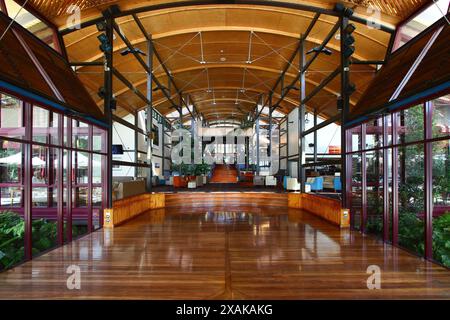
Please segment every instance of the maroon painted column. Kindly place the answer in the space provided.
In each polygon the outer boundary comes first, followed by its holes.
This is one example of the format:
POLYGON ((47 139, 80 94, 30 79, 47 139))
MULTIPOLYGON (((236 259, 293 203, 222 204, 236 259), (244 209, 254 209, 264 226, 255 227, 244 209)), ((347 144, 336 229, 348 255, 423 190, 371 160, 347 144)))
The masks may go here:
MULTIPOLYGON (((432 169, 433 165, 432 150, 432 142, 425 142, 424 155, 425 159, 424 164, 425 173, 424 178, 425 178, 424 193, 424 201, 425 207, 424 224, 425 228, 424 232, 425 236, 425 258, 431 260, 433 257, 432 239, 433 229, 432 225, 433 213, 433 202, 432 193, 433 189, 432 178, 432 169)), ((432 139, 432 110, 433 106, 431 101, 427 101, 424 106, 424 116, 425 136, 425 140, 432 139)))
POLYGON ((30 142, 32 139, 32 128, 33 124, 32 111, 32 106, 28 103, 22 102, 23 104, 24 117, 25 135, 25 139, 28 142, 23 144, 24 152, 24 165, 23 169, 24 173, 24 180, 23 184, 24 188, 24 218, 25 230, 24 238, 25 260, 28 260, 32 258, 32 168, 32 146, 30 142))

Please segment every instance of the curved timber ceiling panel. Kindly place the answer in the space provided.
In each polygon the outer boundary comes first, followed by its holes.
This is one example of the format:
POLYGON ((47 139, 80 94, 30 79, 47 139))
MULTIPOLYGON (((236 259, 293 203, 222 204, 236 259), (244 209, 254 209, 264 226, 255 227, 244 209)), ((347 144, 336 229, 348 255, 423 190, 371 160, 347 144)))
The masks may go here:
MULTIPOLYGON (((305 32, 314 17, 314 12, 254 5, 211 5, 164 9, 137 14, 147 33, 152 35, 154 46, 171 75, 176 86, 209 121, 221 117, 232 120, 241 120, 253 109, 261 96, 266 99, 297 48, 301 34, 305 32)), ((98 33, 96 26, 89 26, 64 35, 64 39, 70 62, 86 62, 103 61, 103 53, 99 50, 98 33)), ((357 28, 354 33, 356 50, 353 56, 355 60, 384 60, 391 34, 384 31, 370 28, 362 23, 353 22, 357 28)), ((331 55, 321 54, 311 65, 306 75, 306 95, 339 66, 340 57, 338 35, 335 34, 326 47, 332 51, 331 55)), ((140 91, 146 96, 146 74, 141 66, 132 55, 123 56, 119 53, 127 47, 117 34, 114 43, 114 66, 140 91)), ((307 108, 316 110, 323 118, 337 114, 336 98, 341 89, 338 76, 307 103, 307 108)), ((118 102, 118 116, 144 108, 146 103, 115 77, 113 89, 118 102)), ((79 76, 101 109, 102 101, 96 93, 103 84, 103 71, 101 66, 77 67, 79 76)), ((321 14, 306 40, 306 51, 318 46, 332 29, 338 18, 334 16, 321 14)), ((147 53, 147 41, 132 16, 125 16, 116 19, 122 33, 133 45, 147 53)), ((355 83, 357 88, 351 99, 351 106, 355 105, 374 75, 375 67, 367 65, 351 65, 351 81, 355 83)), ((165 115, 175 110, 158 89, 152 93, 155 108, 165 115)), ((279 111, 286 113, 298 105, 299 91, 292 89, 279 105, 279 111)), ((299 60, 298 54, 288 68, 284 81, 285 86, 289 85, 298 74, 299 60)), ((158 60, 153 58, 154 74, 162 84, 169 88, 168 78, 158 60)), ((277 102, 281 94, 281 85, 274 89, 273 102, 277 102)), ((122 10, 127 10, 132 5, 118 1, 122 10)), ((323 7, 332 8, 335 1, 326 2, 323 7)), ((94 9, 87 9, 93 18, 98 16, 94 9)), ((174 101, 179 101, 173 87, 171 93, 174 101)), ((394 23, 399 20, 392 16, 390 21, 394 23)), ((314 1, 307 1, 314 6, 318 4, 314 1)))

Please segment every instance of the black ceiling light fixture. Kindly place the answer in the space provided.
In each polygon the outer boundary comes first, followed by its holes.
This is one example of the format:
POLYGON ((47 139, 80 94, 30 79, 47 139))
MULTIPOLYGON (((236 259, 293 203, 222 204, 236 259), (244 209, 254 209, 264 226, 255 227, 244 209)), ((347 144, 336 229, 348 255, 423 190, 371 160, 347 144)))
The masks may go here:
POLYGON ((343 100, 341 96, 340 95, 337 99, 337 110, 342 110, 343 108, 343 100))
POLYGON ((351 17, 353 15, 353 11, 352 9, 347 7, 342 3, 336 3, 334 10, 339 13, 341 13, 346 17, 351 17))
POLYGON ((356 85, 353 83, 349 82, 347 88, 346 94, 349 96, 353 94, 356 90, 356 85))
POLYGON ((105 95, 105 91, 104 87, 100 87, 98 90, 97 95, 102 99, 104 99, 105 95))
POLYGON ((331 55, 332 53, 333 52, 329 49, 325 47, 321 49, 319 48, 321 47, 315 47, 306 52, 306 54, 310 54, 314 52, 316 52, 323 53, 327 55, 331 55))
POLYGON ((125 56, 133 52, 133 53, 137 53, 142 55, 145 56, 146 56, 146 53, 141 50, 142 49, 137 48, 133 48, 133 50, 131 50, 128 48, 127 48, 123 50, 119 53, 123 56, 125 56))
POLYGON ((99 49, 103 52, 111 52, 112 50, 112 46, 109 41, 107 36, 105 33, 101 33, 101 34, 97 36, 98 39, 100 43, 99 49))

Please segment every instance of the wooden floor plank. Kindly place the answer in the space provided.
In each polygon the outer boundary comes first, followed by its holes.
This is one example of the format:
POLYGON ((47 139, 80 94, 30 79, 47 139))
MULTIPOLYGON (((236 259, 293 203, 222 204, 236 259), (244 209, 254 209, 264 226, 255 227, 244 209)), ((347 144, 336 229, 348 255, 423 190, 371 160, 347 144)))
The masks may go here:
POLYGON ((141 215, 118 228, 100 230, 11 270, 0 274, 0 299, 251 299, 408 299, 427 298, 450 299, 450 272, 446 269, 379 241, 372 237, 336 227, 315 216, 297 209, 246 206, 242 208, 170 208, 153 210, 141 215), (81 270, 81 290, 69 290, 66 286, 67 275, 66 268, 70 265, 78 265, 81 270), (378 265, 381 270, 381 290, 369 290, 366 283, 368 276, 366 270, 369 265, 378 265))

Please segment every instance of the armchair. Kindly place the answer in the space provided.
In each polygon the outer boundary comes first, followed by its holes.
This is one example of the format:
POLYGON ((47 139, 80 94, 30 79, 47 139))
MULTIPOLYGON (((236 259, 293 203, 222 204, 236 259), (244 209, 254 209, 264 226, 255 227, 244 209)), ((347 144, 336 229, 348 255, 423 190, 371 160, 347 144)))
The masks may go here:
POLYGON ((286 189, 292 191, 299 191, 300 189, 300 184, 297 180, 297 178, 289 178, 291 177, 287 178, 287 184, 286 189))
POLYGON ((266 186, 275 186, 277 185, 277 181, 275 177, 273 176, 266 176, 265 182, 266 186))
POLYGON ((313 178, 308 178, 306 182, 307 185, 310 185, 311 189, 311 191, 322 191, 323 189, 323 177, 317 177, 313 178))

